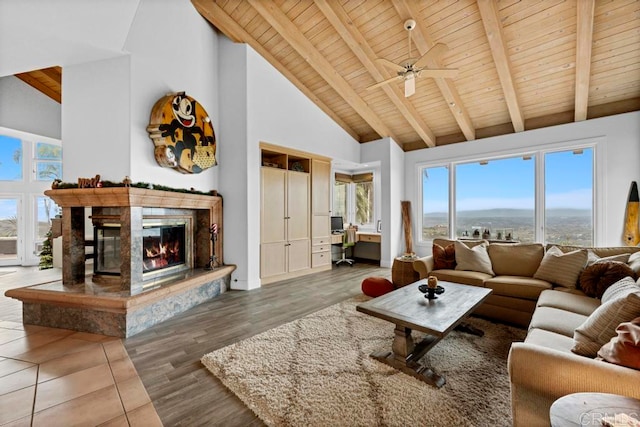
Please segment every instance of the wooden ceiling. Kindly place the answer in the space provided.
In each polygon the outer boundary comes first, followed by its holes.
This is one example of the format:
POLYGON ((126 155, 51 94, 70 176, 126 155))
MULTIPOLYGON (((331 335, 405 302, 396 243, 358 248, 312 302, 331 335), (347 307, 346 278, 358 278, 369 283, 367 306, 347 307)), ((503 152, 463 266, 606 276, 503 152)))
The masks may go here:
POLYGON ((61 86, 62 68, 57 66, 54 67, 17 74, 15 76, 57 102, 61 104, 61 99, 62 91, 61 86))
POLYGON ((390 136, 406 151, 493 136, 631 111, 640 110, 640 0, 463 0, 455 1, 377 0, 191 0, 196 9, 221 32, 234 41, 247 43, 275 67, 357 141, 364 142, 390 136), (455 68, 460 71, 455 78, 417 78, 415 95, 405 99, 401 80, 372 90, 367 87, 395 75, 374 60, 381 57, 398 64, 408 57, 407 32, 402 24, 410 17, 418 22, 413 34, 413 58, 423 54, 437 43, 444 43, 449 49, 428 64, 428 68, 455 68))

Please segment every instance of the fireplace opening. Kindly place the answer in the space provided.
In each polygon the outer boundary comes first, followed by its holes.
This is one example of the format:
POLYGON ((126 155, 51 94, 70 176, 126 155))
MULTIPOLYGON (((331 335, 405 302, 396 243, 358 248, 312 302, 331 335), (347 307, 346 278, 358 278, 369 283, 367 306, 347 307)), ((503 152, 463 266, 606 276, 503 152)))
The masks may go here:
POLYGON ((164 225, 158 226, 147 226, 143 227, 143 272, 149 272, 184 264, 185 264, 185 224, 168 226, 164 225))

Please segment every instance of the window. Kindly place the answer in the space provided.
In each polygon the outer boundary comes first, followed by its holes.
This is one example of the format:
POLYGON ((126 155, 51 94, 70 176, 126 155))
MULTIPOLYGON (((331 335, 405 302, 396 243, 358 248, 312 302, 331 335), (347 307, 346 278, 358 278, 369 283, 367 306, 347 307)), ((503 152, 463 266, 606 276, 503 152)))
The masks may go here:
POLYGON ((482 237, 494 239, 503 239, 509 238, 523 242, 535 242, 534 216, 535 210, 535 164, 529 156, 460 164, 456 166, 456 237, 482 237))
POLYGON ((593 224, 593 148, 546 153, 544 166, 545 172, 545 222, 544 233, 545 242, 567 245, 592 246, 594 241, 593 224))
POLYGON ((0 180, 7 181, 18 181, 22 180, 22 160, 23 156, 22 143, 20 139, 11 137, 4 135, 0 135, 0 180))
POLYGON ((423 217, 422 240, 430 240, 436 238, 449 238, 449 168, 444 166, 423 169, 422 179, 423 199, 423 217))
POLYGON ((373 228, 375 223, 374 186, 374 177, 372 172, 352 175, 341 173, 335 173, 335 180, 333 198, 333 215, 342 216, 345 224, 356 224, 360 226, 369 227, 373 228))
POLYGON ((595 146, 588 146, 559 150, 547 150, 521 154, 506 158, 497 158, 430 165, 423 167, 420 172, 422 206, 420 241, 428 243, 435 238, 489 238, 495 240, 516 240, 522 242, 540 242, 591 247, 595 243, 594 228, 594 195, 595 146))
POLYGON ((356 208, 355 223, 361 225, 373 225, 374 219, 374 197, 373 174, 369 173, 368 174, 354 175, 355 187, 355 200, 356 208))
POLYGON ((58 145, 39 142, 36 145, 35 154, 36 180, 43 181, 51 181, 62 178, 62 147, 58 145))

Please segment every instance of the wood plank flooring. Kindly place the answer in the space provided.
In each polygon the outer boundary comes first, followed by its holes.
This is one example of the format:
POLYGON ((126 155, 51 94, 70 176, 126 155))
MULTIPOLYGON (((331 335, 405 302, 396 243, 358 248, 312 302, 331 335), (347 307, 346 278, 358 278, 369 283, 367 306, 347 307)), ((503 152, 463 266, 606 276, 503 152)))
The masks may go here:
POLYGON ((390 269, 357 262, 353 267, 344 266, 336 267, 329 271, 267 285, 253 291, 230 291, 209 302, 200 305, 172 319, 125 340, 124 344, 164 426, 262 426, 262 422, 232 393, 200 363, 200 358, 205 354, 324 308, 361 293, 360 287, 363 279, 370 276, 381 276, 390 278, 390 269))

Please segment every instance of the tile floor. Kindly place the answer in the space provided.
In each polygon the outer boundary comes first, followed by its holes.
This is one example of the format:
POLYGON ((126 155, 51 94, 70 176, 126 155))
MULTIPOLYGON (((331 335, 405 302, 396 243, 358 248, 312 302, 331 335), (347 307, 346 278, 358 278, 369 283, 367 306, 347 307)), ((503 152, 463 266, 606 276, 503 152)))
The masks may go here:
MULTIPOLYGON (((36 270, 14 268, 12 272, 0 276, 0 296, 2 311, 0 315, 0 426, 162 426, 161 422, 140 379, 120 339, 106 336, 45 327, 25 325, 15 320, 16 310, 21 308, 4 297, 4 291, 12 287, 31 284, 19 280, 31 271, 30 279, 37 277, 36 270)), ((1 268, 0 273, 8 270, 1 268)))

